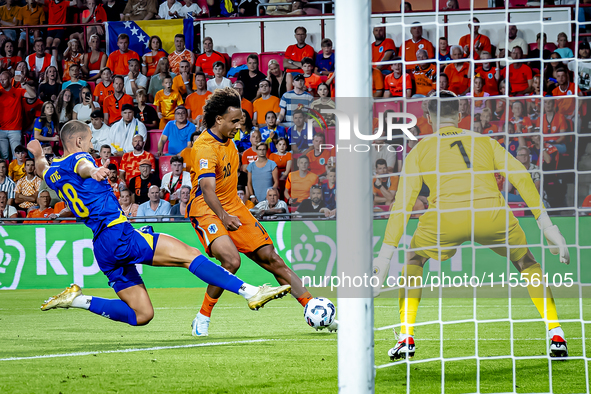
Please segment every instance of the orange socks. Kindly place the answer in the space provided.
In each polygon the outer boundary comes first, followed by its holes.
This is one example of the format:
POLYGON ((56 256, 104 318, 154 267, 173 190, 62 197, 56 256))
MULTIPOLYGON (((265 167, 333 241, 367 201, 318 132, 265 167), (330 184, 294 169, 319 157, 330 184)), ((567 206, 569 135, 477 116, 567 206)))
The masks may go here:
POLYGON ((313 298, 311 294, 307 291, 300 297, 296 299, 304 308, 308 302, 313 298))
POLYGON ((205 295, 200 312, 203 315, 207 317, 211 317, 211 313, 213 308, 218 301, 218 299, 214 299, 210 297, 206 292, 205 295))

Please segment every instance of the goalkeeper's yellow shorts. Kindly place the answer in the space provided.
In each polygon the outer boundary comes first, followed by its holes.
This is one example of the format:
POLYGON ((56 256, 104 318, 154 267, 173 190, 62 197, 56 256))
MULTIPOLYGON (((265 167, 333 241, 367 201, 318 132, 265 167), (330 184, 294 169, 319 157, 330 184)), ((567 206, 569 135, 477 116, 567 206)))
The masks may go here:
POLYGON ((503 197, 499 194, 499 197, 474 200, 474 209, 470 209, 469 202, 439 204, 439 210, 430 209, 420 217, 418 226, 412 238, 411 247, 417 255, 442 261, 446 260, 454 256, 457 251, 456 247, 464 243, 473 241, 485 246, 490 246, 493 251, 502 256, 510 255, 510 260, 514 262, 522 258, 528 251, 525 233, 511 210, 507 206, 503 197))

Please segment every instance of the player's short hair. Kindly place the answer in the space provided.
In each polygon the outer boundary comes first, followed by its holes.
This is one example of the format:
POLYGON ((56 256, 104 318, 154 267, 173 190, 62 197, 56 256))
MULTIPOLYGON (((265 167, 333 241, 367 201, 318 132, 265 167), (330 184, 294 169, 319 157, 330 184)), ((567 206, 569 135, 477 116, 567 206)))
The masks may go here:
POLYGON ((114 163, 110 163, 107 167, 108 169, 112 171, 116 171, 118 170, 116 165, 114 163))
POLYGON ((184 59, 183 61, 182 59, 180 63, 186 63, 190 65, 190 62, 188 60, 184 59))
POLYGON ((69 70, 71 70, 73 68, 80 68, 80 65, 76 63, 74 63, 70 65, 69 70))
POLYGON ((302 159, 307 160, 309 162, 310 160, 308 156, 306 155, 301 155, 298 159, 298 161, 302 159))
POLYGON ((531 153, 529 148, 525 146, 522 146, 518 148, 516 153, 518 154, 520 150, 521 151, 526 151, 528 155, 528 157, 531 153))
POLYGON ((136 98, 138 96, 142 96, 147 98, 148 96, 146 90, 142 88, 141 88, 137 90, 135 96, 136 94, 136 98))
POLYGON ((489 108, 484 108, 481 112, 481 114, 484 114, 485 113, 492 116, 492 112, 493 113, 491 109, 489 108))
POLYGON ((118 79, 120 79, 124 84, 124 77, 120 75, 115 75, 113 78, 113 82, 118 79))
POLYGON ((265 120, 271 113, 276 119, 277 117, 277 116, 275 112, 271 110, 272 111, 268 111, 265 115, 265 120))
POLYGON ((304 34, 307 34, 307 29, 305 27, 301 26, 297 27, 296 27, 294 31, 294 33, 298 34, 297 33, 298 30, 303 30, 304 34))
POLYGON ((189 190, 190 193, 192 189, 190 186, 186 185, 182 185, 180 189, 180 190, 185 189, 185 188, 189 190))
POLYGON ((253 53, 252 53, 248 55, 247 60, 247 61, 251 59, 256 60, 258 64, 259 60, 258 55, 253 53))
POLYGON ((336 175, 336 169, 335 167, 331 167, 328 172, 329 173, 335 173, 336 175))
POLYGON ((111 150, 111 146, 107 144, 105 144, 101 146, 100 150, 102 151, 102 149, 107 149, 111 150))
POLYGON ((118 39, 118 41, 122 39, 128 40, 129 42, 129 36, 127 34, 123 33, 122 33, 120 34, 119 35, 117 41, 118 39))
POLYGON ((439 40, 443 40, 447 42, 447 38, 445 36, 441 36, 439 39, 439 40))
POLYGON ((178 33, 180 34, 176 34, 174 38, 177 39, 175 38, 180 38, 184 40, 185 40, 185 38, 184 34, 178 33))
POLYGON ((557 39, 557 40, 561 38, 565 38, 568 42, 568 36, 565 34, 567 33, 561 32, 559 34, 558 32, 557 39))
POLYGON ((128 192, 131 196, 131 192, 130 189, 126 187, 122 187, 120 190, 120 194, 124 192, 128 192))
POLYGON ((302 114, 305 118, 305 114, 304 111, 300 110, 302 109, 298 109, 294 111, 292 115, 292 118, 295 117, 296 114, 302 114))
POLYGON ((457 97, 453 92, 449 91, 441 91, 439 96, 439 100, 433 100, 429 101, 428 108, 429 113, 431 117, 439 116, 439 118, 455 118, 459 112, 459 101, 457 97))
POLYGON ((34 164, 34 159, 29 157, 26 157, 24 161, 25 164, 30 161, 32 161, 34 164))
POLYGON ((304 57, 306 58, 303 58, 301 62, 302 66, 305 64, 308 64, 313 66, 314 64, 314 63, 313 59, 309 57, 304 57))
POLYGON ((83 133, 90 133, 91 131, 89 126, 85 123, 78 120, 70 120, 63 126, 60 132, 60 137, 61 141, 65 144, 72 138, 78 134, 83 133))
POLYGON ((100 70, 99 75, 103 75, 101 74, 105 71, 107 71, 111 72, 112 75, 112 70, 108 67, 104 67, 104 68, 100 70))
POLYGON ((376 170, 378 166, 379 165, 383 165, 387 167, 387 161, 385 159, 381 159, 381 158, 376 160, 375 164, 376 170))
POLYGON ((318 137, 322 138, 323 142, 323 144, 326 140, 325 134, 321 132, 317 132, 319 133, 315 133, 313 137, 314 138, 318 137))
POLYGON ((269 187, 266 191, 266 195, 268 195, 269 192, 272 191, 276 192, 279 196, 279 193, 277 189, 273 187, 269 187))
POLYGON ((38 199, 40 197, 42 193, 48 193, 50 196, 51 198, 51 194, 49 190, 45 188, 46 189, 43 189, 39 190, 37 195, 38 199))
POLYGON ((174 162, 183 164, 184 162, 183 158, 179 156, 173 156, 170 160, 170 164, 174 163, 176 163, 174 162))
POLYGON ((128 61, 128 65, 133 62, 138 62, 136 63, 140 64, 140 61, 138 59, 134 58, 130 58, 128 61))
POLYGON ((194 75, 195 80, 197 76, 201 76, 205 79, 207 79, 205 73, 201 71, 198 72, 197 71, 194 75))
POLYGON ((314 186, 313 184, 310 188, 310 192, 311 194, 312 190, 322 190, 322 187, 320 185, 316 184, 314 186))
POLYGON ((22 145, 17 145, 15 148, 15 153, 22 153, 27 152, 27 149, 22 145))
POLYGON ((171 75, 170 74, 166 74, 162 80, 163 81, 167 79, 171 79, 171 80, 173 79, 171 75))
POLYGON ((264 146, 267 150, 269 149, 266 143, 262 142, 258 144, 257 143, 256 149, 258 150, 259 147, 264 146))
POLYGON ((225 67, 224 63, 220 61, 216 61, 213 65, 212 68, 221 67, 225 69, 225 67))
POLYGON ((45 47, 45 41, 41 38, 39 38, 34 41, 34 45, 39 42, 41 42, 45 47))
POLYGON ((8 200, 8 193, 6 191, 0 190, 0 194, 4 194, 8 200))
POLYGON ((232 107, 240 109, 241 107, 241 98, 237 91, 231 88, 225 88, 223 89, 217 89, 213 94, 209 96, 203 109, 203 116, 206 127, 209 128, 214 127, 217 116, 222 116, 227 113, 229 108, 232 107))
POLYGON ((191 142, 193 142, 194 138, 199 136, 201 133, 202 132, 198 130, 194 132, 193 132, 190 137, 191 142))
POLYGON ((328 38, 324 38, 321 42, 321 47, 332 47, 333 45, 333 44, 332 40, 328 38))

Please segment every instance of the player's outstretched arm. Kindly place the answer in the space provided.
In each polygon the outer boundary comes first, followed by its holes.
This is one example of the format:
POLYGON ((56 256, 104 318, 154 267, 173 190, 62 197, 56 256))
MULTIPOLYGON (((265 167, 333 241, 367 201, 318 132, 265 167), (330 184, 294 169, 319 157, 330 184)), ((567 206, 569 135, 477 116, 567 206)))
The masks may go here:
POLYGON ((205 202, 220 219, 228 231, 235 231, 242 225, 238 217, 228 214, 222 206, 215 192, 216 186, 215 177, 204 177, 199 180, 199 185, 202 191, 205 202))
POLYGON ((42 176, 49 167, 49 164, 46 159, 41 146, 40 142, 37 140, 31 140, 27 145, 27 149, 33 154, 35 162, 36 173, 42 176))
MULTIPOLYGON (((102 181, 108 178, 109 172, 108 168, 103 166, 98 168, 94 166, 94 164, 87 160, 84 159, 79 162, 77 166, 76 171, 81 177, 85 179, 88 178, 92 178, 97 181, 102 181)), ((109 164, 105 163, 107 165, 109 164)))

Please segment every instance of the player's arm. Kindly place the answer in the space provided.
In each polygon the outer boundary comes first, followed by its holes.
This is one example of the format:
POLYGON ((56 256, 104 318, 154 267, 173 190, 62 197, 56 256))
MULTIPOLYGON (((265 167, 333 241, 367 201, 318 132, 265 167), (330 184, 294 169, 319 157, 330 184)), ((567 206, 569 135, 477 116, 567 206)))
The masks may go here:
POLYGON ((241 223, 238 217, 228 214, 222 206, 215 192, 216 186, 215 177, 204 177, 199 180, 199 187, 201 188, 203 195, 205 201, 209 207, 220 219, 227 230, 234 231, 238 229, 241 225, 241 223))
POLYGON ((390 261, 404 232, 415 202, 420 191, 423 183, 420 173, 419 160, 419 153, 420 148, 414 148, 408 156, 403 168, 396 195, 397 196, 393 208, 393 212, 389 218, 387 225, 383 242, 378 257, 373 260, 373 272, 379 276, 382 280, 386 278, 384 275, 388 272, 390 261))
POLYGON ((519 192, 519 193, 530 209, 537 221, 539 227, 549 244, 551 253, 555 255, 560 255, 560 261, 568 265, 570 261, 569 252, 565 240, 557 226, 553 224, 550 218, 545 210, 539 193, 530 174, 525 168, 522 163, 510 154, 495 140, 491 139, 494 153, 494 169, 505 172, 509 180, 519 192))
POLYGON ((78 175, 84 179, 91 178, 99 182, 105 180, 109 174, 109 170, 105 167, 109 164, 108 160, 105 164, 105 166, 97 168, 96 166, 87 159, 84 158, 79 160, 75 167, 75 171, 78 175))
POLYGON ((27 145, 27 149, 34 155, 36 174, 44 174, 50 167, 43 152, 40 142, 37 140, 31 140, 27 145))

